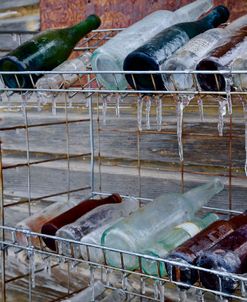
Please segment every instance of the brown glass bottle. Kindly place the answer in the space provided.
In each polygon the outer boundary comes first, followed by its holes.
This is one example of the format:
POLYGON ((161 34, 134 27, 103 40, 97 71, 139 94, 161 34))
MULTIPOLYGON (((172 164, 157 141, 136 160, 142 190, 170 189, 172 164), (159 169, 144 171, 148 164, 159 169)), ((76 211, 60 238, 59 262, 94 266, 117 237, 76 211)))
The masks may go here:
MULTIPOLYGON (((203 71, 216 71, 220 70, 227 69, 232 60, 238 56, 243 50, 247 48, 247 39, 245 39, 247 35, 247 27, 243 27, 236 32, 234 32, 227 38, 223 38, 227 40, 225 40, 222 45, 219 46, 213 50, 211 52, 208 56, 199 62, 196 67, 196 70, 203 71)), ((208 91, 224 91, 226 87, 226 81, 224 75, 216 74, 197 74, 197 79, 199 84, 203 90, 208 91)))
MULTIPOLYGON (((190 239, 185 242, 170 253, 165 259, 181 262, 179 263, 195 265, 197 259, 204 251, 209 249, 223 239, 228 235, 234 232, 234 230, 247 223, 247 210, 244 213, 234 217, 229 220, 220 220, 213 223, 209 226, 190 239)), ((180 281, 186 284, 191 285, 195 283, 198 279, 198 270, 190 269, 186 267, 169 265, 167 262, 166 267, 169 277, 173 280, 180 281)))
MULTIPOLYGON (((106 204, 117 203, 121 203, 122 199, 119 194, 115 193, 103 199, 88 199, 81 202, 79 204, 58 216, 47 222, 42 226, 41 233, 44 234, 48 235, 55 236, 57 230, 66 225, 72 223, 85 214, 97 207, 106 204)), ((55 251, 56 249, 55 240, 50 238, 43 237, 43 241, 45 242, 46 246, 55 251)))
MULTIPOLYGON (((197 261, 197 265, 204 268, 231 273, 241 274, 247 272, 247 224, 245 224, 227 236, 215 245, 206 251, 201 255, 197 261)), ((227 277, 221 276, 217 276, 217 274, 210 273, 203 271, 199 271, 200 279, 204 287, 222 292, 231 293, 235 290, 238 285, 238 281, 233 279, 228 276, 227 277)))

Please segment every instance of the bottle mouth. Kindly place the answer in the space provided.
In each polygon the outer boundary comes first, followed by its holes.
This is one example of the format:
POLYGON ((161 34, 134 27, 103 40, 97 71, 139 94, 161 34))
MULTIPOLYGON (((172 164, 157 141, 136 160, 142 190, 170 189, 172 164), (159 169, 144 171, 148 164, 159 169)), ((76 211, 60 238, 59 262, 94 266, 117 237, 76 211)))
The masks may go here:
POLYGON ((92 22, 93 26, 93 27, 91 28, 96 29, 101 25, 101 21, 100 17, 94 14, 90 15, 86 18, 87 21, 92 22))
MULTIPOLYGON (((32 82, 29 74, 17 74, 19 75, 13 74, 5 74, 3 75, 2 75, 5 85, 10 88, 33 88, 32 82)), ((3 71, 17 71, 15 72, 23 71, 27 71, 27 68, 25 64, 13 56, 8 56, 0 59, 0 70, 3 71)), ((34 82, 36 78, 36 76, 35 75, 32 75, 34 82)))
MULTIPOLYGON (((94 55, 93 53, 91 60, 92 68, 95 71, 122 71, 122 66, 118 63, 116 59, 111 56, 107 54, 94 55)), ((127 83, 123 74, 119 73, 105 73, 97 74, 96 72, 96 76, 98 81, 101 85, 107 89, 121 90, 126 88, 127 87, 127 83)))
MULTIPOLYGON (((226 82, 224 76, 220 74, 215 74, 211 73, 209 74, 197 74, 197 79, 199 84, 202 89, 202 90, 209 91, 225 91, 226 87, 226 82)), ((220 66, 217 62, 214 62, 210 60, 205 59, 198 64, 196 69, 199 71, 218 71, 220 66)))
POLYGON ((159 66, 155 60, 146 54, 141 52, 135 51, 127 56, 124 62, 124 71, 140 71, 140 74, 126 74, 125 76, 128 82, 132 88, 139 90, 165 90, 165 86, 164 86, 161 74, 141 74, 141 71, 159 71, 159 66))

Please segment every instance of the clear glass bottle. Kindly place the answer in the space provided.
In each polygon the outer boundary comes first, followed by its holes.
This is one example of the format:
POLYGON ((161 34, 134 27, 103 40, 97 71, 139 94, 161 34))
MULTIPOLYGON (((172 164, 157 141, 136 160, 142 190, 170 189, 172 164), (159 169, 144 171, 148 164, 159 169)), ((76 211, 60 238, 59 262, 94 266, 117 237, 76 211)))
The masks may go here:
MULTIPOLYGON (((139 252, 145 248, 148 242, 152 242, 152 238, 158 234, 182 222, 190 220, 198 210, 212 198, 216 194, 222 190, 224 186, 219 179, 215 179, 206 184, 198 186, 183 194, 179 193, 175 193, 163 194, 151 202, 128 217, 113 225, 104 232, 101 243, 105 246, 122 250, 135 252, 139 252)), ((121 267, 121 263, 119 253, 108 251, 106 251, 106 257, 107 263, 113 266, 121 267)), ((123 256, 124 266, 130 269, 136 269, 138 265, 136 257, 125 254, 123 256)))
MULTIPOLYGON (((169 252, 187 240, 195 235, 200 231, 215 221, 219 219, 218 215, 211 213, 207 213, 204 217, 200 218, 194 218, 190 221, 178 225, 169 231, 164 234, 159 240, 154 239, 152 244, 150 248, 146 249, 142 252, 144 255, 148 255, 160 258, 164 258, 169 252)), ((164 262, 159 262, 142 258, 142 268, 145 273, 155 276, 164 276, 167 274, 164 262)))
MULTIPOLYGON (((139 208, 139 201, 132 197, 125 197, 120 204, 108 204, 100 206, 94 209, 71 224, 66 225, 58 230, 56 233, 56 236, 77 241, 80 241, 83 237, 104 225, 116 220, 121 217, 127 217, 131 213, 135 211, 139 208)), ((64 255, 70 255, 71 248, 69 243, 62 241, 61 243, 59 252, 64 255)), ((79 246, 74 243, 73 248, 74 257, 78 258, 80 257, 79 246)))
MULTIPOLYGON (((135 49, 164 29, 176 23, 178 21, 184 22, 196 20, 200 15, 209 10, 212 6, 212 0, 197 0, 173 12, 166 10, 162 10, 156 11, 145 17, 122 31, 96 50, 91 58, 92 68, 95 71, 123 71, 123 63, 126 56, 135 49)), ((128 84, 123 74, 97 74, 97 79, 101 85, 108 89, 126 89, 128 84)))
MULTIPOLYGON (((233 87, 239 91, 246 91, 247 87, 247 74, 245 73, 232 73, 232 75, 233 87)), ((236 71, 247 70, 247 56, 246 52, 243 52, 240 56, 236 57, 230 64, 229 67, 230 67, 232 71, 236 71)))
MULTIPOLYGON (((58 89, 62 87, 67 88, 76 82, 80 77, 79 73, 75 72, 85 71, 87 66, 90 62, 91 52, 86 52, 75 59, 67 60, 55 68, 53 71, 66 72, 70 71, 74 72, 70 74, 66 73, 62 74, 61 73, 57 74, 46 74, 37 81, 36 86, 37 89, 58 89)), ((39 96, 40 96, 42 101, 45 102, 49 99, 53 97, 56 92, 48 91, 38 91, 39 96)))
MULTIPOLYGON (((126 71, 159 71, 161 64, 174 54, 177 50, 187 43, 192 38, 210 29, 214 28, 227 21, 229 16, 229 11, 225 6, 221 5, 216 7, 204 17, 198 21, 178 23, 165 29, 150 39, 141 46, 133 51, 125 58, 123 68, 126 71)), ((124 75, 132 88, 140 90, 164 90, 164 85, 161 74, 157 74, 151 75, 142 73, 134 74, 129 73, 124 75)))

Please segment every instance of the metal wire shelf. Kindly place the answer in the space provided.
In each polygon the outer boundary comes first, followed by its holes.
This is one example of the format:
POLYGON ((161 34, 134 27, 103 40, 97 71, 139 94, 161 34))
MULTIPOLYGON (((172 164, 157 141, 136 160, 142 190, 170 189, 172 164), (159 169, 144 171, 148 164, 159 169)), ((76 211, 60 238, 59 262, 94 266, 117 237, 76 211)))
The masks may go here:
MULTIPOLYGON (((75 258, 73 254, 73 244, 84 245, 82 243, 57 237, 51 237, 57 241, 57 252, 53 252, 44 246, 41 234, 5 225, 14 208, 22 209, 26 204, 28 215, 32 213, 36 206, 57 198, 71 200, 77 192, 87 197, 108 194, 117 183, 106 175, 113 173, 120 183, 116 188, 121 188, 121 181, 124 180, 121 195, 127 194, 136 197, 144 204, 152 200, 144 187, 158 180, 162 182, 168 179, 172 183, 176 183, 176 190, 182 189, 193 183, 202 182, 213 176, 219 176, 228 187, 220 201, 204 207, 204 211, 213 211, 225 217, 240 213, 245 209, 237 202, 239 187, 246 195, 246 177, 244 171, 244 160, 241 153, 241 165, 235 155, 236 149, 235 140, 245 142, 243 109, 246 105, 245 96, 247 92, 241 87, 232 91, 201 91, 198 86, 189 91, 172 90, 162 91, 142 91, 134 90, 129 87, 125 90, 106 90, 97 83, 97 72, 92 71, 89 66, 85 72, 80 72, 80 79, 72 87, 56 89, 19 88, 13 89, 5 87, 1 88, 2 94, 1 113, 3 118, 9 113, 13 114, 14 122, 9 118, 3 119, 0 129, 1 135, 1 222, 0 231, 2 235, 1 243, 2 259, 2 290, 3 302, 8 299, 8 286, 18 280, 28 278, 28 301, 35 301, 33 296, 36 274, 47 269, 46 261, 51 261, 51 268, 68 264, 68 276, 70 285, 71 266, 77 266, 86 274, 91 273, 90 278, 106 279, 110 276, 114 280, 110 282, 103 280, 107 289, 121 288, 126 292, 128 301, 133 299, 157 301, 163 301, 172 287, 172 295, 176 296, 174 286, 180 287, 187 285, 161 276, 151 276, 144 273, 141 265, 144 258, 166 263, 170 261, 141 254, 117 250, 122 260, 122 268, 111 267, 106 262, 98 263, 90 260, 90 248, 100 249, 104 255, 109 248, 87 244, 88 260, 75 258), (148 138, 159 150, 160 146, 156 141, 170 139, 174 147, 177 143, 177 136, 184 147, 189 141, 204 140, 210 143, 215 141, 225 147, 225 163, 213 161, 214 169, 210 166, 210 162, 215 154, 209 153, 210 157, 202 163, 188 160, 188 150, 185 156, 156 159, 156 149, 151 157, 144 154, 145 144, 151 149, 148 138), (191 122, 186 116, 181 128, 182 132, 178 134, 177 124, 179 116, 174 117, 181 101, 180 95, 193 95, 194 99, 185 106, 185 111, 193 108, 190 117, 196 115, 195 110, 202 98, 205 110, 211 113, 217 109, 221 98, 230 97, 233 107, 233 114, 227 116, 221 115, 221 122, 225 123, 225 135, 219 135, 216 125, 207 132, 192 127, 186 132, 186 125, 191 122), (37 184, 33 183, 34 175, 39 169, 48 169, 55 179, 58 170, 67 172, 62 186, 55 187, 51 183, 49 192, 35 190, 37 184), (112 135, 128 143, 128 135, 134 136, 136 145, 130 157, 120 151, 120 156, 107 151, 107 147, 117 151, 109 140, 104 147, 103 141, 108 135, 112 135), (62 126, 64 148, 60 146, 55 136, 48 141, 56 147, 48 149, 48 144, 38 148, 33 141, 38 131, 60 129, 62 126), (29 272, 8 275, 8 255, 27 255, 24 263, 29 272), (16 185, 21 175, 26 179, 25 190, 26 196, 16 196, 8 185, 8 180, 17 178, 16 185), (124 256, 128 254, 139 258, 140 270, 130 271, 124 268, 124 256), (75 131, 76 137, 83 132, 82 140, 86 140, 86 146, 77 147, 71 132, 79 126, 83 129, 79 132, 75 131), (71 246, 71 256, 60 255, 58 248, 60 243, 65 241, 71 246), (52 98, 45 103, 40 102, 38 94, 45 91, 52 92, 52 98), (28 245, 24 246, 15 241, 18 232, 26 234, 28 245), (40 256, 43 260, 43 267, 37 269, 33 264, 34 256, 40 256), (130 177, 137 189, 126 191, 130 183, 124 179, 130 177), (82 183, 76 183, 75 178, 83 171, 82 183), (39 246, 33 246, 32 238, 38 238, 39 246), (124 128, 126 121, 130 123, 130 129, 124 128), (13 137, 13 146, 7 142, 13 137), (105 176, 109 185, 105 185, 105 176), (161 119, 164 114, 167 120, 161 119)), ((218 277, 232 278, 238 282, 238 289, 232 294, 206 289, 199 282, 191 286, 187 293, 187 301, 213 301, 212 295, 222 300, 246 301, 247 276, 210 271, 218 277)), ((93 51, 113 36, 119 30, 111 29, 94 31, 75 48, 75 56, 85 51, 93 51)), ((40 71, 26 72, 0 72, 0 80, 4 74, 28 74, 32 82, 32 74, 72 74, 69 70, 65 72, 40 71)), ((213 73, 229 76, 236 74, 247 74, 247 71, 222 70, 213 73)), ((49 301, 60 301, 81 289, 71 290, 68 284, 68 293, 49 301)), ((25 33, 12 33, 18 36, 18 44, 24 40, 25 33)), ((201 126, 201 121, 199 116, 192 122, 201 126)), ((191 73, 194 78, 198 71, 185 71, 181 73, 191 73)), ((117 74, 126 72, 107 71, 102 73, 117 74)), ((218 116, 214 113, 212 118, 217 125, 218 116)), ((184 266, 184 264, 172 262, 176 266, 184 266)), ((154 74, 163 72, 144 72, 150 74, 154 74)), ((169 71, 168 73, 175 74, 180 72, 169 71)), ((197 270, 205 269, 187 266, 197 270)), ((179 295, 182 301, 183 290, 179 295)), ((212 73, 204 71, 200 73, 212 73)), ((132 74, 139 72, 128 72, 132 74)))

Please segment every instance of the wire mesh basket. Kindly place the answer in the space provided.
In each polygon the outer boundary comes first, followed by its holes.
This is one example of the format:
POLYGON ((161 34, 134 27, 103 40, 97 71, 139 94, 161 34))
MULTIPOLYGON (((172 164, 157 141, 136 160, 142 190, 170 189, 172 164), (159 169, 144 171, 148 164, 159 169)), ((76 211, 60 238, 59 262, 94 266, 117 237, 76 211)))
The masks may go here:
MULTIPOLYGON (((92 297, 92 301, 100 301, 114 290, 121 289, 125 294, 125 301, 247 301, 247 276, 210 270, 219 280, 230 279, 236 283, 236 291, 227 294, 220 286, 217 290, 205 289, 200 282, 190 285, 161 275, 159 268, 162 262, 189 269, 208 270, 128 251, 110 249, 119 255, 122 266, 114 267, 107 264, 105 253, 109 248, 55 237, 56 251, 51 251, 44 245, 41 234, 17 228, 15 224, 28 216, 55 202, 68 202, 89 197, 101 197, 117 191, 123 196, 132 196, 138 199, 141 207, 162 193, 186 190, 215 176, 219 177, 225 184, 225 189, 203 208, 202 212, 214 212, 224 219, 245 211, 246 187, 247 106, 244 89, 206 92, 200 90, 196 83, 196 71, 183 71, 192 74, 196 86, 190 91, 140 91, 129 88, 125 90, 107 90, 100 86, 96 78, 97 74, 88 65, 88 70, 81 72, 77 82, 71 87, 62 86, 58 89, 49 90, 33 88, 27 89, 2 87, 1 92, 1 212, 1 261, 2 301, 33 301, 63 301, 88 286, 93 287, 96 280, 101 280, 106 290, 100 297, 92 297), (157 262, 157 275, 149 275, 144 272, 142 265, 146 259, 157 262), (138 259, 139 266, 134 272, 125 268, 125 255, 130 255, 138 259), (77 258, 74 249, 83 244, 87 251, 87 259, 77 258), (69 247, 70 255, 62 255, 59 248, 64 241, 69 247), (103 261, 99 263, 93 257, 95 250, 101 251, 103 261), (26 244, 18 243, 17 237, 21 232, 26 239, 26 244), (46 99, 39 97, 44 92, 50 92, 50 97, 46 99)), ((75 49, 73 56, 95 49, 116 34, 119 30, 98 30, 85 37, 75 49)), ((31 72, 11 72, 16 75, 27 74, 33 82, 32 75, 55 74, 60 72, 35 71, 31 72)), ((27 33, 12 33, 2 32, 1 35, 12 36, 19 43, 23 42, 27 33)), ((213 73, 231 76, 241 71, 224 70, 213 73)), ((107 72, 114 75, 125 72, 107 72)), ((0 79, 6 73, 0 72, 0 79)))

